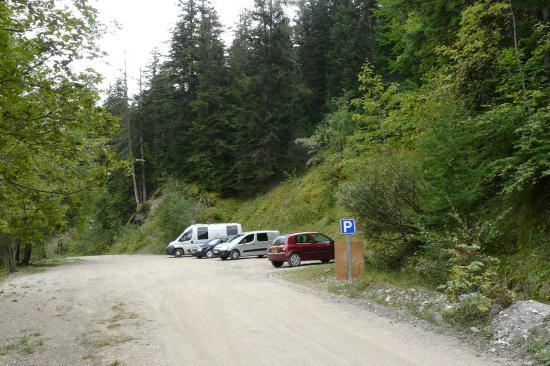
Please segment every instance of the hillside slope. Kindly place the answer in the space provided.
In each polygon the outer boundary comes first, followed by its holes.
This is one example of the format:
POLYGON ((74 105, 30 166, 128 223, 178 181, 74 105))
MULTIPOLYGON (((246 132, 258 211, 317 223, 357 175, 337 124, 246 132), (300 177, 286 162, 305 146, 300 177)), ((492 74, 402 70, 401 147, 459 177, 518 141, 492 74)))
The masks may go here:
POLYGON ((184 229, 193 222, 209 223, 220 222, 240 222, 245 231, 261 229, 273 229, 283 233, 307 230, 321 231, 332 237, 338 237, 338 219, 347 215, 335 202, 335 193, 339 180, 337 174, 331 166, 324 164, 313 168, 303 175, 289 178, 263 194, 247 199, 227 199, 211 194, 194 194, 179 184, 172 182, 167 185, 161 198, 151 205, 147 218, 142 226, 126 226, 117 237, 110 250, 113 253, 162 253, 168 242, 174 239, 184 229))

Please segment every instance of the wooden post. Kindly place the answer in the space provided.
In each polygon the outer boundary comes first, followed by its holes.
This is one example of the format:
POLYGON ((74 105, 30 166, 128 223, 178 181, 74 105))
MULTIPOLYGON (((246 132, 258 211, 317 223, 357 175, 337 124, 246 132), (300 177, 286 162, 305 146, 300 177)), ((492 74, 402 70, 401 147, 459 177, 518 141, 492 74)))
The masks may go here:
MULTIPOLYGON (((336 240, 335 243, 336 280, 347 280, 348 278, 347 259, 346 240, 336 240)), ((351 246, 352 277, 352 279, 358 279, 364 271, 364 260, 363 241, 359 240, 351 240, 351 246)))

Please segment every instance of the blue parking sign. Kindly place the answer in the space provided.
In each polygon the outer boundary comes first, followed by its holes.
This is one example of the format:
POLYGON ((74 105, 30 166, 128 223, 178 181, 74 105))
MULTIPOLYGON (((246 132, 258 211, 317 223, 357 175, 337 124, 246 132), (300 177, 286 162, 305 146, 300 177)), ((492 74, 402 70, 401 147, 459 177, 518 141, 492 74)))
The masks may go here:
POLYGON ((355 234, 355 220, 353 219, 340 219, 341 233, 346 235, 350 235, 355 234))

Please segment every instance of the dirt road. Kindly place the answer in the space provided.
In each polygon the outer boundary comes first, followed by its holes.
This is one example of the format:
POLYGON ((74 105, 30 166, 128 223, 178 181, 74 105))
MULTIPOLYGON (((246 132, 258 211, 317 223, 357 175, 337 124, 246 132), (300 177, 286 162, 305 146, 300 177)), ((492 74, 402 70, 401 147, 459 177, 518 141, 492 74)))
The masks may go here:
POLYGON ((399 324, 351 304, 340 303, 288 284, 276 275, 277 270, 273 269, 267 260, 254 258, 229 261, 184 258, 178 259, 161 256, 136 255, 132 256, 107 256, 78 258, 72 263, 50 268, 43 273, 16 275, 0 285, 0 365, 301 365, 360 365, 391 366, 420 365, 425 366, 458 365, 471 366, 505 364, 479 354, 453 338, 429 332, 407 324, 399 324))

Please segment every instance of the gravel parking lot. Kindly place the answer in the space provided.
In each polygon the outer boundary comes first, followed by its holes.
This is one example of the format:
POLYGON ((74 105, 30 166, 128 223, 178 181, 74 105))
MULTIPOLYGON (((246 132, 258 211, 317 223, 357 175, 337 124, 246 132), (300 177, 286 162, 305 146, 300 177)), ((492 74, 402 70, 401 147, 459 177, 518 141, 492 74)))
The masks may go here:
POLYGON ((276 273, 295 269, 283 268, 276 271, 266 259, 253 258, 228 261, 144 255, 127 256, 104 256, 75 258, 68 263, 33 274, 16 274, 0 285, 0 365, 325 365, 374 365, 378 366, 431 365, 495 365, 500 363, 476 352, 452 337, 433 333, 407 324, 397 323, 349 303, 339 303, 306 290, 301 290, 281 279, 276 273))

